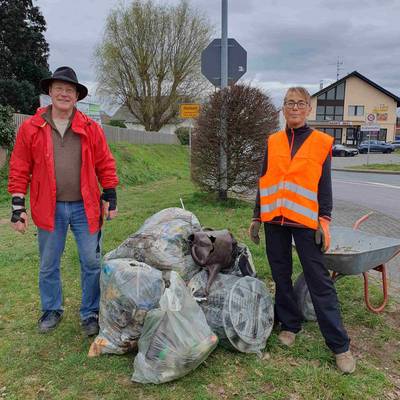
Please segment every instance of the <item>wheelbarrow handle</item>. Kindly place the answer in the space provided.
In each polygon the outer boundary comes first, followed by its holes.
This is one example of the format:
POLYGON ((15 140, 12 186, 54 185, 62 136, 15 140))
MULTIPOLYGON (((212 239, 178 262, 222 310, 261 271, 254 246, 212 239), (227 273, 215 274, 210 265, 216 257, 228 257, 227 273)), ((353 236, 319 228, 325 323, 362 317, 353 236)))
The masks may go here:
POLYGON ((362 223, 368 219, 374 212, 370 212, 366 214, 358 219, 353 225, 353 230, 357 230, 361 223, 362 223))
POLYGON ((371 312, 378 313, 382 312, 387 304, 388 300, 388 296, 387 273, 386 266, 387 265, 383 264, 379 266, 372 269, 381 272, 382 281, 383 295, 383 301, 380 306, 376 307, 372 306, 369 300, 368 274, 368 272, 363 272, 364 282, 364 292, 365 302, 367 307, 371 312))

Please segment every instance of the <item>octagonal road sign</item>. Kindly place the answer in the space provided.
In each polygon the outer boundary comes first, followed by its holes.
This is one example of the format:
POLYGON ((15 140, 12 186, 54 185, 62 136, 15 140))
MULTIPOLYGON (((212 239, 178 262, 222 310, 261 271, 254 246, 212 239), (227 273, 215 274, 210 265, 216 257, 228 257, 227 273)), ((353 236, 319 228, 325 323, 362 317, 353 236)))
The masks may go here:
MULTIPOLYGON (((214 39, 201 54, 201 73, 215 86, 220 87, 221 83, 221 39, 214 39)), ((247 70, 247 51, 234 39, 229 37, 228 42, 228 84, 233 84, 245 74, 247 70)))

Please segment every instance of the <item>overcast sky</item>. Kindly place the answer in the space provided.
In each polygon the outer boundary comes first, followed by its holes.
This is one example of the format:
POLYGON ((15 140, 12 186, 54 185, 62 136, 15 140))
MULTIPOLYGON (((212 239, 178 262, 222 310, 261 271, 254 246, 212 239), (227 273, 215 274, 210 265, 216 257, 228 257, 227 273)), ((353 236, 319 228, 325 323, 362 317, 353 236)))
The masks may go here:
MULTIPOLYGON (((249 81, 267 90, 278 106, 286 87, 302 84, 313 93, 317 91, 322 79, 325 87, 336 80, 338 56, 343 63, 340 67, 340 78, 355 70, 400 97, 400 0, 228 0, 229 15, 228 30, 229 37, 233 37, 247 50, 248 56, 247 74, 241 79, 249 81)), ((96 45, 101 40, 106 18, 111 9, 118 4, 120 0, 35 0, 46 20, 48 28, 45 36, 50 46, 50 67, 52 71, 62 65, 70 65, 75 69, 80 80, 94 92, 96 80, 93 65, 93 52, 96 45)), ((216 30, 216 37, 220 35, 221 0, 192 0, 193 5, 208 15, 216 30)), ((163 0, 164 3, 175 4, 178 0, 163 0)), ((122 0, 126 5, 129 0, 122 0)))

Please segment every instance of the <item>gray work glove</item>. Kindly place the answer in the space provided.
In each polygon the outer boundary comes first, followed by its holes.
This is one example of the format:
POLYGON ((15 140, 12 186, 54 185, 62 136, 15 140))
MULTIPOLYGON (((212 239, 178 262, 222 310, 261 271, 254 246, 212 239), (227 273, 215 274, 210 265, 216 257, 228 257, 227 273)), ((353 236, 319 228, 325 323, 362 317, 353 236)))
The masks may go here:
POLYGON ((257 220, 252 220, 251 224, 248 231, 250 239, 256 244, 258 245, 260 242, 259 232, 261 225, 261 221, 257 220))

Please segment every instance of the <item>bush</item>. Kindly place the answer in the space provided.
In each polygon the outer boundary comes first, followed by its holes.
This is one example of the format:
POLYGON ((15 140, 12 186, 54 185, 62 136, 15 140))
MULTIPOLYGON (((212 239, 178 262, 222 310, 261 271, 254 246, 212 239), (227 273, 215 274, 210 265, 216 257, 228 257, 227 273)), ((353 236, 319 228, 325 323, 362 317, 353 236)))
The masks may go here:
POLYGON ((14 110, 9 106, 4 106, 0 105, 0 147, 3 147, 10 151, 13 147, 15 138, 16 130, 13 120, 13 116, 14 110))
POLYGON ((117 127, 126 128, 127 128, 127 127, 124 122, 125 121, 121 120, 110 119, 108 123, 106 124, 108 125, 117 127))
POLYGON ((238 193, 245 193, 256 188, 265 149, 267 134, 276 131, 279 125, 278 113, 269 96, 264 93, 259 89, 248 85, 235 85, 214 93, 209 98, 208 102, 204 104, 192 136, 192 180, 203 190, 220 194, 220 199, 226 199, 226 192, 222 188, 219 162, 220 156, 221 130, 221 110, 224 103, 227 125, 226 140, 224 146, 227 158, 227 191, 238 193), (220 192, 224 192, 222 197, 220 192))
POLYGON ((187 127, 181 127, 177 129, 176 128, 175 133, 179 140, 182 146, 183 145, 189 145, 189 128, 187 127))
POLYGON ((0 80, 0 105, 5 105, 11 106, 14 110, 16 112, 24 114, 33 114, 38 106, 39 106, 38 97, 35 93, 35 89, 33 85, 27 81, 18 82, 14 80, 0 80))

